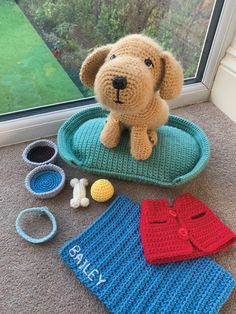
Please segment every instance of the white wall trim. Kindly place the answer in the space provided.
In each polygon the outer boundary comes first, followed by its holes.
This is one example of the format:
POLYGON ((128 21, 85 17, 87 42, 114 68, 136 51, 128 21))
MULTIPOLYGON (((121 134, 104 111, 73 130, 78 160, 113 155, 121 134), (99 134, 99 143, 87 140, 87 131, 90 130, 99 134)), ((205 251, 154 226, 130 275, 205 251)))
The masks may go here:
MULTIPOLYGON (((64 110, 54 111, 47 113, 11 120, 4 122, 0 122, 0 147, 10 145, 35 139, 49 136, 56 135, 59 128, 66 119, 75 113, 85 108, 93 107, 94 105, 88 105, 64 110)), ((189 104, 196 103, 208 100, 209 96, 209 90, 201 83, 192 84, 184 86, 181 95, 174 100, 169 102, 171 109, 184 106, 189 104)))
MULTIPOLYGON (((235 102, 236 96, 236 74, 235 70, 230 69, 228 65, 227 67, 224 65, 220 65, 212 90, 211 97, 211 101, 223 112, 232 120, 236 123, 236 106, 235 102)), ((235 67, 236 69, 236 65, 235 63, 235 67)), ((226 62, 225 60, 224 63, 226 62)))
POLYGON ((235 74, 236 74, 236 48, 230 47, 229 47, 227 51, 226 56, 222 59, 221 64, 223 66, 235 74))
POLYGON ((235 36, 233 41, 232 41, 231 45, 227 50, 226 56, 222 59, 215 78, 211 93, 211 101, 220 109, 227 115, 236 123, 236 106, 235 102, 236 96, 236 87, 235 89, 236 83, 236 31, 235 36))

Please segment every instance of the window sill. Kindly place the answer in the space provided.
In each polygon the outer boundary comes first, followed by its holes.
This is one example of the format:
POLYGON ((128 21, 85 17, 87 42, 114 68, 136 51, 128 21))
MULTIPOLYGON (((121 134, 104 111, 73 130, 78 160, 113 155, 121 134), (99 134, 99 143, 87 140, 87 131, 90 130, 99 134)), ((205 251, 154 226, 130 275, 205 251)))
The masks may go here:
MULTIPOLYGON (((79 107, 45 113, 38 115, 31 116, 8 121, 0 123, 0 147, 14 144, 27 141, 33 140, 38 138, 51 136, 56 135, 59 128, 65 120, 82 109, 91 107, 96 106, 93 104, 91 105, 81 106, 79 107)), ((185 85, 183 88, 181 95, 174 100, 168 102, 171 109, 176 108, 195 103, 199 103, 208 100, 209 96, 209 90, 201 83, 195 83, 197 84, 185 85)))

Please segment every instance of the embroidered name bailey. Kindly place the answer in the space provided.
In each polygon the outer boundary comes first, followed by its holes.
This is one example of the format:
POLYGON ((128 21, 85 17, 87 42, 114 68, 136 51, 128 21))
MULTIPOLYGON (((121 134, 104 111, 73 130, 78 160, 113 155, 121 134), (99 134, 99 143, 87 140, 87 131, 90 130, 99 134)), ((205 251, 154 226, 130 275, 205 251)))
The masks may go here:
POLYGON ((81 251, 81 247, 78 245, 76 245, 70 249, 69 252, 70 257, 74 259, 73 260, 77 262, 78 270, 79 268, 87 278, 91 281, 97 284, 95 285, 98 286, 106 281, 103 277, 102 279, 102 275, 100 271, 92 267, 90 263, 87 259, 84 258, 84 254, 81 251))

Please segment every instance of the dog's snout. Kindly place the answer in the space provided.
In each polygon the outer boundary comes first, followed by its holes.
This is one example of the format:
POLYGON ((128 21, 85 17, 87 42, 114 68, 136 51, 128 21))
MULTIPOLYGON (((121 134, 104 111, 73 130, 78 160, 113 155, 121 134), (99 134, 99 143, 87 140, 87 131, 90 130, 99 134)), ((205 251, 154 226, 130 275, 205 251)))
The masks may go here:
POLYGON ((126 77, 120 76, 115 76, 112 80, 112 84, 115 89, 121 90, 125 89, 127 85, 127 81, 126 77))

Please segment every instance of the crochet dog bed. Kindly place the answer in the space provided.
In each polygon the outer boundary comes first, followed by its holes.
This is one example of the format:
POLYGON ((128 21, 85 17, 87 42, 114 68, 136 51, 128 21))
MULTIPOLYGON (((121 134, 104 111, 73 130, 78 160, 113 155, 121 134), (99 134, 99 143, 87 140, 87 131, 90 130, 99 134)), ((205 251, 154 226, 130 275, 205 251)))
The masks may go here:
POLYGON ((205 257, 187 261, 160 265, 151 265, 146 263, 142 249, 139 230, 140 206, 125 196, 119 196, 99 218, 86 230, 80 235, 63 246, 60 253, 63 260, 81 282, 104 303, 111 313, 138 313, 169 313, 173 314, 182 313, 188 314, 217 313, 221 307, 226 301, 235 286, 235 281, 229 272, 209 258, 205 257))
POLYGON ((98 106, 81 111, 70 118, 63 124, 58 133, 58 148, 60 156, 69 164, 97 174, 119 178, 128 180, 154 184, 162 186, 173 186, 181 184, 190 180, 202 171, 208 161, 210 154, 210 150, 208 140, 203 130, 193 123, 189 121, 179 117, 171 115, 167 124, 161 127, 158 131, 159 137, 158 144, 154 147, 153 152, 150 158, 146 160, 135 160, 130 154, 130 148, 128 131, 123 132, 120 144, 115 148, 111 149, 105 148, 98 138, 105 123, 108 111, 104 110, 98 106))

